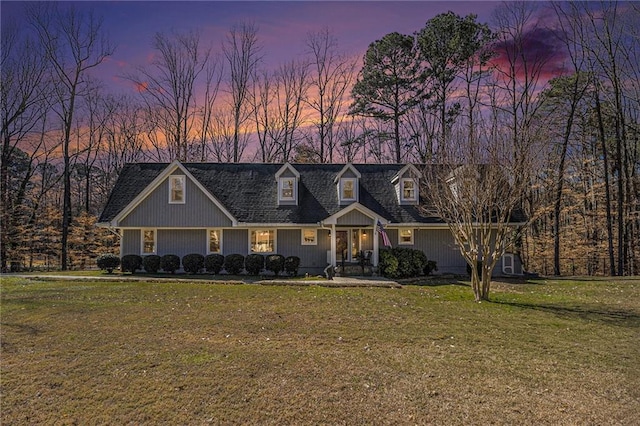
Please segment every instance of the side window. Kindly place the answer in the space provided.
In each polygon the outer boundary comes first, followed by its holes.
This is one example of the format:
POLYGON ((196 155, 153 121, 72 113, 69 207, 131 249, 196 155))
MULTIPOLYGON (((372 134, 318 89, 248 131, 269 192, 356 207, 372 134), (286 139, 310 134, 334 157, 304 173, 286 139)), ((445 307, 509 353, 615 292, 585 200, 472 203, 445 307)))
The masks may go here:
POLYGON ((301 244, 304 245, 317 245, 317 230, 315 229, 302 229, 302 239, 301 244))
POLYGON ((142 254, 145 255, 156 254, 156 230, 150 229, 143 229, 142 232, 142 254))
POLYGON ((414 234, 413 229, 407 228, 400 228, 399 231, 399 240, 398 244, 401 245, 413 245, 414 243, 414 234))
POLYGON ((210 229, 208 233, 208 254, 221 253, 222 229, 210 229))
POLYGON ((185 176, 174 175, 169 177, 169 203, 176 204, 185 204, 185 176))
POLYGON ((275 253, 275 230, 271 229, 260 229, 256 230, 251 230, 250 239, 250 253, 275 253))

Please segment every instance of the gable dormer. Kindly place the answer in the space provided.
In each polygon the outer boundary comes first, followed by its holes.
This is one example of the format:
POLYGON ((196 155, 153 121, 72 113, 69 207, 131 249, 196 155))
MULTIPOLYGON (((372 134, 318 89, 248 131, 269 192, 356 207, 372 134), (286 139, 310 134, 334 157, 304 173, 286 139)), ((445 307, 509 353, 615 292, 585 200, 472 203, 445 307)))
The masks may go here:
POLYGON ((287 162, 279 169, 275 176, 276 184, 277 182, 278 201, 278 205, 298 205, 298 196, 299 192, 298 190, 300 175, 298 171, 289 163, 287 162))
POLYGON ((411 164, 408 164, 400 170, 394 177, 391 182, 395 185, 395 190, 399 204, 404 205, 417 205, 419 202, 419 181, 420 173, 418 169, 411 164))
POLYGON ((359 201, 359 182, 361 175, 359 171, 350 163, 347 163, 337 175, 333 182, 336 184, 339 204, 344 205, 359 201))

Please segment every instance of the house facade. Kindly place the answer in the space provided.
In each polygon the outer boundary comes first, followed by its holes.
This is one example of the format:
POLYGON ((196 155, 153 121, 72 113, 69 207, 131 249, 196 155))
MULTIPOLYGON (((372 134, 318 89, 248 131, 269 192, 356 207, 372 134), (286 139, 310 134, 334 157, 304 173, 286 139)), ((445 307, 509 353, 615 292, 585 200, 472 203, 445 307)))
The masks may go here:
MULTIPOLYGON (((401 246, 422 250, 429 260, 436 260, 439 273, 466 274, 466 264, 446 224, 438 218, 421 214, 419 189, 421 174, 414 165, 392 164, 256 164, 185 163, 175 161, 171 163, 137 163, 124 166, 97 225, 112 229, 121 236, 120 254, 158 255, 173 254, 181 257, 189 253, 212 254, 280 254, 284 256, 298 256, 301 260, 299 272, 318 274, 327 266, 354 263, 361 252, 367 254, 373 266, 378 264, 379 250, 385 245, 379 227, 384 229, 392 246, 401 246)), ((517 273, 520 264, 507 256, 497 272, 517 273)))

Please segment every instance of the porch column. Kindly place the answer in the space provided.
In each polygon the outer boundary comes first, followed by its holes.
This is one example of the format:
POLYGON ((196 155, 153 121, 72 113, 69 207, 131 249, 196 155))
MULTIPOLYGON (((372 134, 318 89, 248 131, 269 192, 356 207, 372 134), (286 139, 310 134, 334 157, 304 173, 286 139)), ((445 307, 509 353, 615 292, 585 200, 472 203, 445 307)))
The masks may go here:
POLYGON ((379 256, 379 237, 377 227, 377 223, 378 219, 374 217, 373 230, 373 245, 372 264, 374 267, 378 266, 379 256))
POLYGON ((332 224, 331 229, 331 264, 334 268, 337 265, 336 260, 336 229, 335 224, 332 224))

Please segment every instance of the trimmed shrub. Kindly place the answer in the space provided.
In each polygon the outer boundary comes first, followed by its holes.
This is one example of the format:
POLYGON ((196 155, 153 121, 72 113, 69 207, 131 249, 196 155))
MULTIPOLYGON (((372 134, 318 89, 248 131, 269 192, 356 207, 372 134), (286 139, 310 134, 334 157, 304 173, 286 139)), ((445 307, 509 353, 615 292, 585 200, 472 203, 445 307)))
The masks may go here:
POLYGON ((300 258, 296 256, 289 256, 285 258, 284 265, 284 269, 289 275, 293 276, 297 276, 300 263, 300 258))
POLYGON ((156 273, 158 272, 160 268, 161 260, 160 256, 156 255, 148 255, 143 258, 143 266, 144 270, 148 273, 156 273))
POLYGON ((390 249, 381 249, 379 253, 380 257, 378 266, 379 268, 380 274, 388 278, 399 278, 398 265, 398 259, 395 257, 390 249))
POLYGON ((265 261, 264 256, 260 254, 248 254, 245 259, 245 268, 248 274, 253 275, 257 275, 264 269, 265 261))
POLYGON ((129 254, 122 257, 121 262, 121 268, 122 272, 129 272, 133 274, 138 270, 142 269, 142 264, 143 262, 142 257, 136 254, 129 254))
POLYGON ((204 267, 204 256, 196 253, 191 253, 193 254, 188 254, 183 257, 182 260, 183 269, 188 273, 192 274, 196 274, 200 272, 204 267))
POLYGON ((230 254, 225 257, 223 265, 224 269, 230 274, 235 275, 239 274, 244 268, 244 256, 240 254, 230 254))
POLYGON ((161 269, 166 272, 173 274, 180 268, 180 259, 178 255, 168 254, 161 257, 160 264, 161 269))
POLYGON ((431 275, 432 272, 438 270, 437 266, 437 262, 432 260, 427 260, 427 261, 424 267, 423 271, 425 275, 431 275))
POLYGON ((284 256, 277 254, 269 255, 266 257, 265 268, 266 269, 272 272, 277 276, 284 270, 284 266, 285 260, 284 256))
POLYGON ((208 254, 204 259, 204 266, 207 272, 215 274, 219 274, 223 267, 224 263, 224 256, 220 254, 208 254))
POLYGON ((117 255, 111 254, 102 254, 96 259, 97 265, 101 270, 106 270, 110 275, 120 264, 120 259, 117 255))

